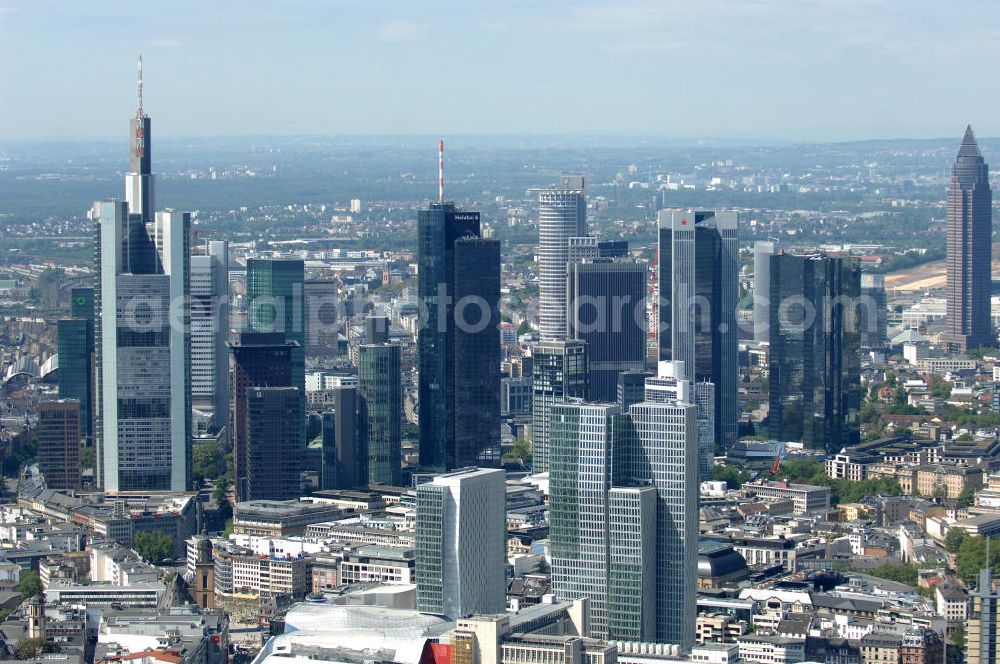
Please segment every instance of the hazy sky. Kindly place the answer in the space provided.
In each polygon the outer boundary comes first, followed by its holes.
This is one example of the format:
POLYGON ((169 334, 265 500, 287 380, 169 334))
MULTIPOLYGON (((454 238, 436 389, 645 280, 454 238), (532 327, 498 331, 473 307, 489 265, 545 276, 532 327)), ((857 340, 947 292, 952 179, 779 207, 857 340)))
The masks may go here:
POLYGON ((135 105, 134 74, 136 54, 145 56, 146 108, 154 120, 154 136, 249 134, 428 134, 497 133, 642 134, 669 137, 732 137, 825 140, 886 137, 960 137, 968 121, 980 136, 1000 136, 1000 2, 993 0, 537 0, 493 1, 347 0, 193 1, 0 0, 0 138, 113 138, 124 132, 135 105))

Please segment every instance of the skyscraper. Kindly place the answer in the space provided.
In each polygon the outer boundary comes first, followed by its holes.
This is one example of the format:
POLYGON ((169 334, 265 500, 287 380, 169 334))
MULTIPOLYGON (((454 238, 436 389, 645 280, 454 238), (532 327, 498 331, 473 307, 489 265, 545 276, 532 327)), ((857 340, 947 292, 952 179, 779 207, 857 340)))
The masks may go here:
POLYGON ((231 387, 231 434, 235 471, 234 481, 237 501, 249 500, 248 471, 249 458, 248 405, 247 396, 250 389, 257 387, 293 387, 292 354, 296 344, 285 340, 284 334, 279 332, 267 333, 252 333, 244 332, 230 345, 231 387))
POLYGON ((858 330, 858 308, 860 292, 860 270, 855 260, 818 255, 802 256, 778 254, 771 257, 771 302, 796 303, 771 307, 769 367, 769 437, 773 440, 803 442, 808 447, 834 452, 845 446, 857 444, 860 439, 860 336, 858 330))
POLYGON ((589 397, 592 401, 613 402, 617 399, 618 373, 624 371, 643 371, 646 362, 645 310, 646 266, 631 260, 596 259, 568 264, 567 303, 567 338, 582 340, 588 344, 589 397))
POLYGON ((644 401, 654 403, 679 403, 697 406, 698 428, 698 464, 700 481, 712 480, 713 459, 715 452, 715 443, 714 430, 715 392, 714 385, 709 382, 693 383, 686 378, 686 366, 681 361, 660 361, 658 365, 657 376, 646 378, 645 385, 644 401))
POLYGON ((80 434, 80 403, 72 398, 38 402, 38 425, 37 436, 39 468, 45 479, 47 488, 55 490, 81 489, 80 434))
POLYGON ((561 340, 566 334, 566 266, 569 259, 569 238, 586 235, 586 199, 584 189, 584 179, 581 175, 564 177, 561 187, 539 191, 539 247, 538 252, 539 274, 539 324, 541 341, 561 340))
POLYGON ((58 320, 57 325, 57 343, 59 359, 59 377, 58 390, 60 398, 77 400, 80 406, 80 436, 88 446, 93 438, 94 369, 94 288, 73 288, 71 292, 71 318, 58 320))
POLYGON ((967 643, 967 660, 969 664, 984 664, 996 662, 1000 656, 1000 611, 1000 595, 994 587, 990 568, 980 570, 978 589, 972 594, 967 643))
POLYGON ((504 612, 506 605, 506 489, 504 471, 497 469, 463 469, 434 477, 432 481, 417 485, 415 577, 417 588, 417 609, 423 612, 441 614, 456 619, 472 615, 504 612))
POLYGON ((655 530, 655 504, 649 499, 637 498, 634 505, 614 489, 616 455, 613 420, 622 413, 617 405, 584 403, 578 400, 551 405, 550 456, 550 533, 553 588, 560 600, 588 598, 590 603, 590 636, 607 639, 652 640, 653 631, 639 629, 637 633, 622 632, 627 624, 652 625, 652 583, 632 587, 628 582, 633 573, 640 580, 653 577, 652 538, 647 537, 655 530), (622 536, 640 538, 638 549, 630 547, 612 559, 611 547, 626 543, 622 536), (634 527, 625 528, 619 519, 629 513, 635 517, 634 527), (616 626, 613 630, 609 623, 612 606, 615 612, 616 626), (646 613, 636 621, 626 619, 628 614, 646 613), (632 606, 631 612, 623 610, 625 605, 632 606), (624 597, 619 593, 627 589, 629 594, 624 597), (622 509, 626 504, 635 509, 622 509))
POLYGON ((697 423, 696 406, 673 402, 633 404, 624 415, 619 406, 570 400, 550 406, 550 533, 553 590, 559 600, 590 598, 590 637, 668 643, 690 648, 694 634, 698 522, 697 423))
POLYGON ((252 332, 283 332, 287 341, 296 342, 291 353, 293 386, 297 387, 302 401, 299 420, 302 432, 301 439, 304 448, 305 442, 305 362, 306 320, 304 314, 304 263, 300 260, 266 259, 252 258, 247 260, 247 325, 252 332))
POLYGON ((212 413, 214 430, 220 430, 228 425, 229 418, 229 363, 226 345, 229 333, 228 272, 228 241, 211 241, 207 246, 204 253, 191 256, 191 383, 193 408, 212 413))
POLYGON ((137 105, 136 116, 130 120, 130 156, 129 171, 126 175, 126 193, 125 198, 130 213, 138 216, 143 223, 153 222, 154 216, 154 176, 151 169, 151 120, 143 108, 142 56, 138 59, 137 78, 137 105))
POLYGON ((776 253, 778 246, 777 241, 755 241, 753 248, 753 320, 754 324, 753 337, 755 341, 764 342, 770 341, 768 331, 770 303, 769 299, 770 291, 770 257, 776 253))
POLYGON ((658 276, 660 335, 660 359, 683 361, 693 382, 707 381, 715 384, 715 437, 725 451, 737 442, 737 401, 736 382, 738 370, 736 307, 738 303, 738 212, 731 211, 663 210, 659 214, 659 272, 658 276))
POLYGON ((401 422, 403 414, 401 379, 401 350, 397 344, 364 344, 359 348, 358 377, 359 436, 367 452, 367 462, 368 476, 366 482, 390 485, 399 485, 401 468, 401 422))
POLYGON ((992 235, 992 195, 988 177, 988 167, 982 156, 971 127, 968 125, 954 164, 947 194, 947 329, 943 339, 949 345, 962 351, 980 347, 992 347, 996 345, 996 337, 992 327, 990 311, 992 235))
POLYGON ((191 423, 188 295, 190 214, 169 211, 157 213, 149 228, 140 215, 130 214, 126 202, 103 201, 95 203, 90 216, 97 226, 95 248, 98 285, 95 292, 96 419, 98 481, 105 491, 183 491, 189 488, 191 423), (180 312, 179 325, 170 325, 180 312))
POLYGON ((538 474, 549 470, 549 454, 548 449, 550 416, 549 412, 552 405, 568 398, 589 398, 588 346, 580 340, 565 340, 541 342, 532 348, 532 428, 531 432, 532 452, 532 470, 538 474))
POLYGON ((333 401, 334 411, 323 414, 322 433, 321 488, 327 490, 359 487, 368 484, 367 457, 368 453, 359 434, 359 411, 357 386, 339 386, 333 388, 333 401))
POLYGON ((885 286, 885 274, 871 274, 861 273, 860 280, 862 300, 858 307, 859 319, 860 347, 864 350, 884 350, 887 343, 887 294, 885 286))
POLYGON ((471 460, 490 461, 499 447, 499 343, 498 339, 499 247, 494 241, 480 239, 480 218, 478 212, 461 212, 451 203, 434 203, 418 213, 418 293, 427 313, 418 334, 420 461, 424 468, 446 470, 471 460), (458 325, 457 316, 462 316, 464 324, 458 325))
POLYGON ((455 429, 454 466, 498 466, 501 458, 500 439, 500 316, 499 307, 501 276, 500 242, 492 239, 462 238, 455 242, 455 338, 454 355, 455 377, 455 429))
POLYGON ((240 500, 295 500, 302 495, 301 477, 303 456, 299 428, 296 417, 300 400, 298 388, 288 386, 284 387, 251 387, 246 390, 245 455, 245 474, 240 500))
POLYGON ((623 441, 622 472, 631 485, 654 487, 656 492, 656 521, 655 554, 652 566, 655 571, 655 642, 678 644, 686 652, 694 645, 697 597, 696 584, 698 549, 699 491, 697 406, 678 403, 645 403, 631 405, 627 418, 622 418, 619 431, 623 441))

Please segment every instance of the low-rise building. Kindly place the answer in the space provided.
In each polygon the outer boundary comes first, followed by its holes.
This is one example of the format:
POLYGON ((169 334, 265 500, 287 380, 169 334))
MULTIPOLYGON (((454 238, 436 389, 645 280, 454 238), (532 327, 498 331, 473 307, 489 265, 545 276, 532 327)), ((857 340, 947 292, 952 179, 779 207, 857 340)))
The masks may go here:
POLYGON ((745 493, 761 498, 781 500, 790 498, 793 502, 794 513, 799 515, 828 510, 831 503, 831 489, 827 487, 814 486, 783 481, 763 481, 744 484, 745 493))

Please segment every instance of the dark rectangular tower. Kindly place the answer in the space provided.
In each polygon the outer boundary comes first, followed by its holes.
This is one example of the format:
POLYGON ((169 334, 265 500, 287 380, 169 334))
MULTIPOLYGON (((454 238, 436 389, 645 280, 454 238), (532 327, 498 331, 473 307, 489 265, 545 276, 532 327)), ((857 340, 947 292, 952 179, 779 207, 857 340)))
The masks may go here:
POLYGON ((970 125, 966 131, 952 170, 951 180, 947 192, 947 328, 943 338, 944 342, 953 348, 962 352, 975 348, 996 346, 996 340, 991 321, 992 194, 988 179, 988 167, 983 158, 970 125))

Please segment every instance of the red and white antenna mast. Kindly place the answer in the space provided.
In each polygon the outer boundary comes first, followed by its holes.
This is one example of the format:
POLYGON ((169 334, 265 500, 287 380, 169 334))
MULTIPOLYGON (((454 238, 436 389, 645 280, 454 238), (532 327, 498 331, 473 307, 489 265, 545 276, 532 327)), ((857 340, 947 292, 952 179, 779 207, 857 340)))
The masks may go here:
POLYGON ((138 58, 137 73, 137 116, 140 120, 144 117, 143 108, 143 88, 142 65, 142 57, 140 53, 138 58))
POLYGON ((439 203, 444 203, 443 186, 443 181, 444 183, 443 174, 443 140, 439 140, 439 203))

